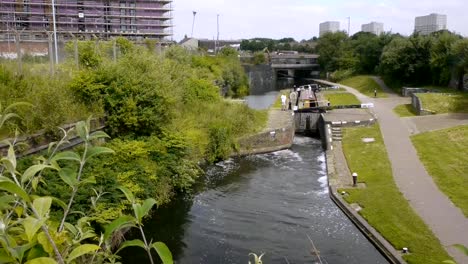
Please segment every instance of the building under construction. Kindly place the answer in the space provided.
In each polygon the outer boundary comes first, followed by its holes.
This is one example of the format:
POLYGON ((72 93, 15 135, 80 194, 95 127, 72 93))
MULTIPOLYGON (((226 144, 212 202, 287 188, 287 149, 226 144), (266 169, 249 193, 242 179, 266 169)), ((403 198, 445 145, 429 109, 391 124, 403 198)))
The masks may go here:
POLYGON ((169 40, 172 36, 172 0, 0 0, 0 34, 7 35, 14 33, 28 34, 30 38, 38 40, 47 38, 47 32, 52 32, 54 27, 53 2, 55 7, 55 24, 58 36, 65 39, 72 36, 82 38, 95 38, 108 39, 112 37, 121 36, 136 40, 147 39, 169 40))

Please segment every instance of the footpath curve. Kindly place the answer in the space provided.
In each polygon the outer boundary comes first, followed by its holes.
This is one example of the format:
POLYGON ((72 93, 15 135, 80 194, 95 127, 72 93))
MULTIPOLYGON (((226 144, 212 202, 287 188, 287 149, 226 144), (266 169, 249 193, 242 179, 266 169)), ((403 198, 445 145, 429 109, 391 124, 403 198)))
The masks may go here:
MULTIPOLYGON (((460 244, 468 246, 468 218, 465 217, 460 209, 455 206, 438 188, 419 159, 416 151, 410 139, 411 134, 403 120, 398 117, 393 111, 394 107, 400 104, 409 103, 409 99, 392 94, 387 98, 371 98, 358 92, 357 90, 351 87, 340 85, 348 91, 353 94, 364 103, 374 103, 374 111, 379 121, 382 134, 392 168, 393 176, 398 187, 415 211, 431 229, 450 255, 460 264, 468 264, 468 257, 452 246, 455 244, 460 244)), ((325 82, 331 85, 339 85, 335 83, 325 82)))

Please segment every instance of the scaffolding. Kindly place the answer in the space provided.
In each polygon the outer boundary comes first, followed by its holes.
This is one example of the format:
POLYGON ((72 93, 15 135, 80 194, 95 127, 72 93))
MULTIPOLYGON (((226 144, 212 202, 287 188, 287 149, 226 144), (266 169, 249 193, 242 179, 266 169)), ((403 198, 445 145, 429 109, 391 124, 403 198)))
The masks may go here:
MULTIPOLYGON (((93 36, 103 39, 107 39, 118 36, 122 36, 137 40, 146 38, 164 40, 172 39, 173 32, 172 15, 172 0, 121 0, 117 1, 107 0, 55 0, 57 33, 64 39, 71 34, 77 37, 86 38, 93 36)), ((1 0, 0 5, 0 34, 7 35, 2 38, 10 39, 12 32, 22 31, 37 39, 47 39, 47 31, 52 31, 52 0, 1 0)))

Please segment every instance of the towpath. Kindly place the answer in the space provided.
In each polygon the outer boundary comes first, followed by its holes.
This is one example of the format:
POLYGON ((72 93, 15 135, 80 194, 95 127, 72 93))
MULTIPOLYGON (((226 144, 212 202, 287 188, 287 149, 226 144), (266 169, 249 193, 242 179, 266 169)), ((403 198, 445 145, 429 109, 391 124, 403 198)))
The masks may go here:
MULTIPOLYGON (((354 88, 340 85, 349 92, 353 94, 364 103, 374 103, 374 111, 379 121, 384 140, 392 167, 393 176, 398 187, 410 204, 418 214, 431 229, 445 247, 449 254, 460 264, 468 264, 468 257, 451 245, 460 244, 468 246, 468 219, 463 215, 462 211, 453 204, 446 195, 440 191, 422 164, 410 139, 412 132, 406 121, 395 114, 392 109, 398 105, 411 103, 409 98, 400 97, 392 92, 383 82, 378 81, 379 85, 384 85, 383 89, 390 95, 386 98, 371 98, 360 93, 354 88)), ((331 85, 338 85, 334 83, 328 83, 331 85)))

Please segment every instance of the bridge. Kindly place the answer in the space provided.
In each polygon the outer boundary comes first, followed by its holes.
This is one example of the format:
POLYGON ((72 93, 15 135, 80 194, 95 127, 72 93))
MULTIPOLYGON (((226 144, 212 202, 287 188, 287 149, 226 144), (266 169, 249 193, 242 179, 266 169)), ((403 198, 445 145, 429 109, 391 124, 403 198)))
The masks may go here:
POLYGON ((284 53, 278 52, 280 53, 272 54, 270 56, 270 64, 277 78, 294 78, 298 77, 307 78, 318 78, 320 73, 320 68, 318 63, 318 59, 319 55, 314 54, 284 53))

